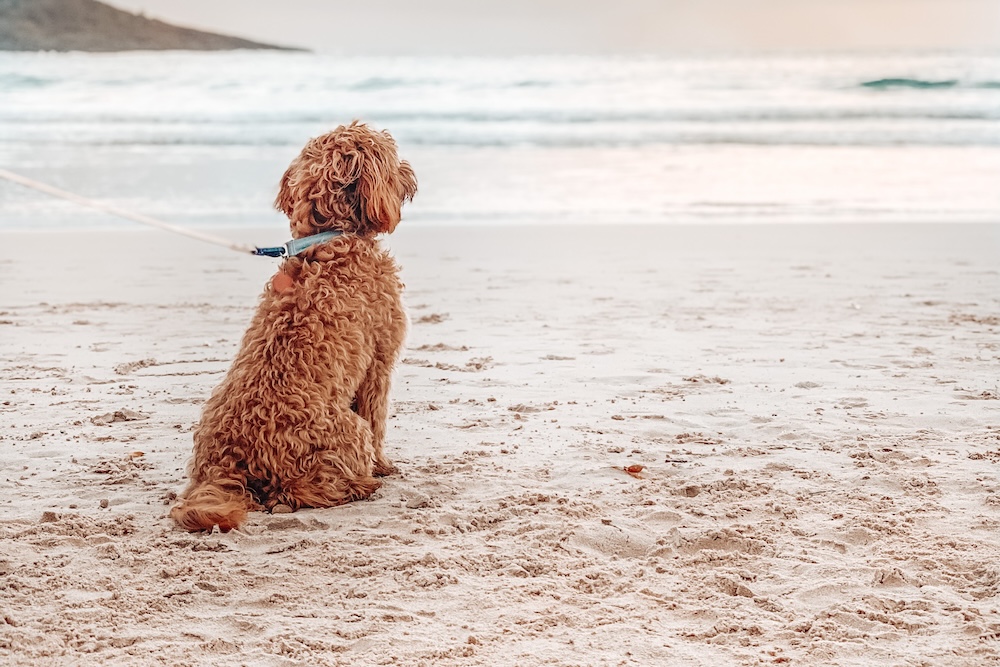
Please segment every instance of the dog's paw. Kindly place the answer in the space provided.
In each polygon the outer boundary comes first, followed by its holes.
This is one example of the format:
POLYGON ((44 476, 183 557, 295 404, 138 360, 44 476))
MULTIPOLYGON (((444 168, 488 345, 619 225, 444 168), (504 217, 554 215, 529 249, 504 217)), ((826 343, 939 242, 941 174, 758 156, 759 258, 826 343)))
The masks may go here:
POLYGON ((373 473, 374 477, 383 477, 398 473, 399 471, 397 467, 387 460, 380 461, 376 461, 374 466, 373 473))

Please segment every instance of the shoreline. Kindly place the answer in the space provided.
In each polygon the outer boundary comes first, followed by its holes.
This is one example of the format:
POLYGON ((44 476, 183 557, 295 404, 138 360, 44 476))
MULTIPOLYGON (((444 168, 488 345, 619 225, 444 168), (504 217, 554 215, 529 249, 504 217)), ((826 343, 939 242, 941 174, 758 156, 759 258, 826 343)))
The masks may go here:
MULTIPOLYGON (((1000 151, 994 146, 832 146, 731 144, 562 147, 524 146, 497 147, 408 145, 401 139, 400 150, 421 174, 422 191, 406 211, 403 229, 420 226, 559 223, 567 226, 620 223, 666 224, 807 224, 1000 222, 1000 198, 990 175, 1000 172, 1000 151)), ((168 145, 154 146, 46 143, 46 133, 32 141, 0 150, 0 160, 21 174, 93 198, 181 225, 203 228, 285 225, 272 205, 280 175, 299 146, 168 145), (80 173, 80 164, 92 164, 92 169, 80 173)), ((0 197, 9 203, 1 227, 30 227, 69 221, 91 227, 112 223, 100 214, 72 207, 21 187, 0 183, 0 197)))

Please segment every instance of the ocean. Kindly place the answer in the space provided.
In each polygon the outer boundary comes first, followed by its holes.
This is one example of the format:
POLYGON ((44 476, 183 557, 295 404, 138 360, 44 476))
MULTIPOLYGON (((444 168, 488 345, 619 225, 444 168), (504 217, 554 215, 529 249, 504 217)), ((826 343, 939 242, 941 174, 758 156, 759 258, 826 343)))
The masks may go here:
MULTIPOLYGON (((451 225, 976 222, 1000 222, 1000 54, 935 54, 666 57, 357 58, 316 54, 244 51, 220 53, 156 52, 108 54, 0 53, 0 166, 52 185, 174 223, 207 228, 283 226, 271 205, 281 173, 307 139, 356 118, 391 131, 418 174, 421 192, 405 210, 404 225, 451 225)), ((0 229, 93 229, 133 225, 0 181, 0 229)))

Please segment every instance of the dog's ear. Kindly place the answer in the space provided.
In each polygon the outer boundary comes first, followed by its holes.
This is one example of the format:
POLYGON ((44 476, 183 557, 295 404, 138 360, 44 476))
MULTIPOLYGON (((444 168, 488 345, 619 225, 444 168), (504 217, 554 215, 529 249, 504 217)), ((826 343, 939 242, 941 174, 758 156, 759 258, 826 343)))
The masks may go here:
POLYGON ((275 208, 284 213, 285 215, 290 217, 292 208, 292 194, 290 186, 290 180, 294 165, 294 161, 285 171, 280 180, 278 193, 274 203, 275 208))
POLYGON ((394 140, 386 133, 382 132, 373 134, 370 144, 364 147, 364 157, 358 184, 358 192, 362 199, 362 212, 370 230, 377 233, 391 233, 399 223, 403 201, 412 198, 416 191, 416 179, 413 171, 408 163, 399 161, 394 140))
POLYGON ((400 163, 398 172, 399 176, 400 185, 402 189, 402 197, 404 201, 411 201, 417 192, 417 181, 415 173, 408 161, 402 160, 400 163))
POLYGON ((302 155, 299 155, 289 166, 282 176, 279 186, 279 190, 274 203, 275 207, 288 217, 291 233, 296 237, 312 234, 308 222, 311 218, 311 202, 307 195, 311 185, 304 176, 301 166, 302 162, 302 155))

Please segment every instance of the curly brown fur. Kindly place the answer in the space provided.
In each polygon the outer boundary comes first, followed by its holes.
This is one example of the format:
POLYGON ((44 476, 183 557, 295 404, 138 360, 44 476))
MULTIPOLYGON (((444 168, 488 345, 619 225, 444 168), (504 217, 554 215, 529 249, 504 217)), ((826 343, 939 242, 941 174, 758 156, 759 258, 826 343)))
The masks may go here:
POLYGON ((276 206, 288 215, 293 237, 298 238, 333 229, 346 233, 284 261, 278 275, 267 286, 230 370, 207 402, 195 433, 189 485, 170 515, 187 530, 231 530, 244 522, 247 512, 283 504, 292 507, 329 507, 370 496, 382 483, 374 477, 395 471, 384 452, 390 374, 404 340, 406 324, 397 265, 373 237, 380 232, 391 232, 399 222, 401 204, 416 193, 416 180, 409 164, 398 159, 393 138, 356 122, 310 141, 282 177, 276 206))
POLYGON ((400 220, 400 205, 405 200, 411 199, 416 191, 416 180, 409 163, 398 160, 394 143, 388 133, 371 131, 367 126, 356 122, 309 141, 282 177, 280 190, 274 205, 288 216, 293 236, 302 237, 332 229, 361 234, 393 231, 400 220))

